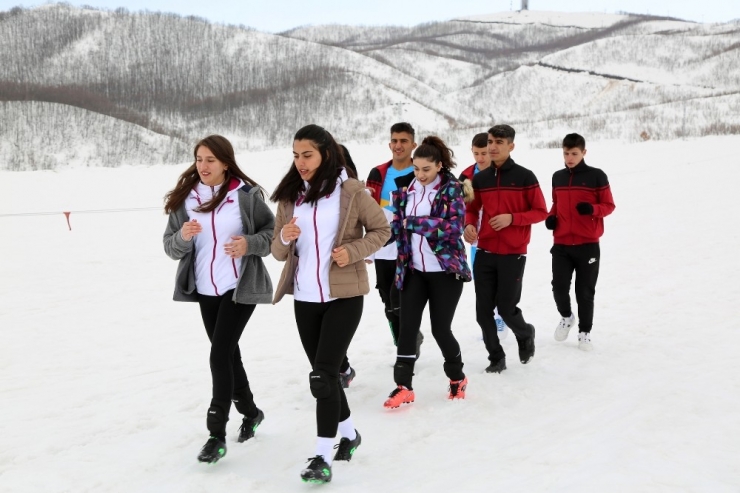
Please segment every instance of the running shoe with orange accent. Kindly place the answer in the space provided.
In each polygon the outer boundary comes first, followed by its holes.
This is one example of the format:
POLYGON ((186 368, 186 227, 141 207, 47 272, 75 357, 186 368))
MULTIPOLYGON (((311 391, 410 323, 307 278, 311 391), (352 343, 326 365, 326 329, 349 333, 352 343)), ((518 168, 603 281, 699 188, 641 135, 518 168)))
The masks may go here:
POLYGON ((455 399, 464 399, 467 385, 469 380, 465 376, 463 380, 455 381, 450 380, 449 389, 449 394, 448 399, 452 400, 455 399))
POLYGON ((384 407, 392 409, 400 407, 400 405, 413 403, 415 398, 414 391, 410 390, 400 384, 396 389, 393 390, 384 404, 384 407))

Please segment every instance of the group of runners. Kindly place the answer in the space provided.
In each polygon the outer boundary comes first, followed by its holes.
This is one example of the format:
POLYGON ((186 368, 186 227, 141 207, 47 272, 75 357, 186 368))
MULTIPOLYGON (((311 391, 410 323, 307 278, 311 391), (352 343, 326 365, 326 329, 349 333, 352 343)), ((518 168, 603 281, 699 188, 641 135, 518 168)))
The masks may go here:
POLYGON ((552 176, 552 206, 548 209, 535 174, 512 159, 516 131, 509 125, 497 125, 473 137, 471 151, 476 162, 456 175, 454 153, 438 136, 427 136, 417 144, 414 128, 404 121, 390 126, 390 160, 373 168, 365 181, 360 181, 348 150, 317 124, 300 128, 293 139, 293 164, 269 198, 278 205, 276 214, 268 207, 264 190, 238 167, 230 141, 214 134, 194 146, 194 162, 165 197, 165 212, 170 214, 163 241, 166 254, 178 261, 174 300, 198 302, 211 347, 210 362, 213 386, 206 422, 209 436, 197 459, 213 464, 226 454, 226 425, 232 404, 243 417, 237 441, 252 439, 265 414, 256 405, 240 355, 238 341, 257 304, 278 303, 288 294, 292 295, 297 331, 311 367, 308 386, 316 402, 317 438, 313 455, 300 474, 304 482, 331 482, 333 461, 349 461, 361 443, 345 393, 356 374, 346 355, 362 316, 364 297, 370 290, 368 267, 371 263, 397 353, 393 371, 394 387, 383 405, 391 410, 414 402, 413 375, 422 345, 421 318, 428 304, 431 334, 441 350, 449 400, 465 399, 468 383, 460 347, 452 331, 452 322, 465 282, 474 281, 477 319, 488 354, 487 373, 500 373, 506 369, 506 356, 500 340, 509 329, 517 340, 519 362, 526 365, 535 354, 535 327, 526 321, 518 306, 532 225, 543 221, 552 234, 552 290, 559 317, 553 337, 564 342, 577 322, 579 349, 591 350, 594 298, 600 263, 599 239, 604 231, 604 218, 615 209, 606 173, 585 163, 586 148, 583 136, 568 133, 563 140, 564 166, 552 176), (285 265, 275 288, 262 258, 271 254, 285 265), (574 273, 578 318, 572 311, 570 289, 574 273), (469 259, 465 243, 472 245, 469 259))

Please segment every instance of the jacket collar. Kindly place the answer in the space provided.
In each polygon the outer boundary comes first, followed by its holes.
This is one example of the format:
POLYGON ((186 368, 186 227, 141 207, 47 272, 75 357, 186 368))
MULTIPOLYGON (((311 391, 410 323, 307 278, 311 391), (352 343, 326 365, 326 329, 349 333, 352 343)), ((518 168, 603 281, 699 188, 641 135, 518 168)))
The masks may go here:
POLYGON ((434 181, 427 186, 421 185, 415 178, 411 183, 408 188, 407 193, 417 193, 425 188, 430 188, 433 190, 438 190, 441 186, 443 180, 443 176, 440 172, 437 176, 434 181))
POLYGON ((585 160, 581 160, 577 165, 572 168, 568 168, 568 167, 564 165, 567 170, 572 173, 581 173, 586 171, 590 168, 585 162, 585 160))
MULTIPOLYGON (((200 199, 202 195, 213 196, 217 194, 220 188, 225 185, 222 184, 211 187, 199 181, 191 191, 191 195, 199 199, 200 199)), ((235 177, 231 177, 228 186, 228 193, 227 195, 242 187, 247 186, 241 179, 235 177)))
POLYGON ((513 168, 514 165, 516 164, 514 160, 510 157, 499 167, 497 169, 494 163, 490 167, 490 168, 504 172, 504 171, 508 171, 513 168))

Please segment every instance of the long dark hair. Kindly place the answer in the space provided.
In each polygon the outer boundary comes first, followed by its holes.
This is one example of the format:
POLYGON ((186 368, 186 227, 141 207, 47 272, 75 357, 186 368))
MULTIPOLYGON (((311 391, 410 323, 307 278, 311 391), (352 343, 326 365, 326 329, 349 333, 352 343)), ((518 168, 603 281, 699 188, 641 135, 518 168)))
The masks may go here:
POLYGON ((415 158, 425 158, 437 163, 441 163, 444 168, 448 171, 457 165, 453 159, 454 153, 439 137, 433 136, 426 136, 421 143, 415 150, 413 156, 415 158))
MULTIPOLYGON (((356 173, 346 166, 344 154, 341 148, 330 133, 318 125, 310 124, 299 129, 294 136, 294 141, 309 140, 321 155, 321 163, 312 177, 309 181, 309 189, 303 201, 314 204, 321 198, 333 193, 336 187, 336 181, 342 169, 346 169, 348 175, 356 179, 356 173)), ((304 183, 294 163, 293 163, 288 171, 276 188, 269 200, 276 202, 296 202, 304 189, 304 183)))
POLYGON ((236 163, 234 151, 232 145, 225 137, 218 135, 211 135, 199 141, 195 146, 193 153, 195 161, 186 171, 181 174, 174 189, 168 192, 164 198, 165 204, 164 209, 167 214, 174 212, 182 206, 190 192, 200 180, 196 165, 198 149, 203 146, 209 149, 218 160, 226 166, 223 185, 212 199, 195 209, 198 212, 209 212, 215 209, 224 199, 229 191, 229 183, 232 177, 238 178, 254 187, 258 187, 264 199, 264 192, 262 187, 244 173, 236 163))

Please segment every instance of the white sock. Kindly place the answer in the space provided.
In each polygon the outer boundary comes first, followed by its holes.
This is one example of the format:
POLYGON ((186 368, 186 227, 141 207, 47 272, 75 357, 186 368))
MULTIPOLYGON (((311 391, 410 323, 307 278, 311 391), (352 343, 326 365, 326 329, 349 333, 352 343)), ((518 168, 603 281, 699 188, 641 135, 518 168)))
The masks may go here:
POLYGON ((350 374, 352 369, 351 366, 344 372, 343 373, 344 375, 348 375, 350 374))
POLYGON ((338 424, 338 428, 339 432, 343 438, 348 438, 349 440, 353 440, 357 437, 356 432, 351 416, 338 424))
POLYGON ((322 456, 324 460, 327 464, 331 465, 333 458, 332 450, 333 450, 335 438, 317 437, 316 450, 316 455, 322 456))

